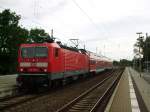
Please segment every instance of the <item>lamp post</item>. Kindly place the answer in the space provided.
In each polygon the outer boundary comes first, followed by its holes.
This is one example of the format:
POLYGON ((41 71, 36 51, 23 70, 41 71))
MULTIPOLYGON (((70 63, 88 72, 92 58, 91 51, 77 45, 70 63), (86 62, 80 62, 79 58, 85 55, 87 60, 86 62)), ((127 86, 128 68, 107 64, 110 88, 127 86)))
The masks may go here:
POLYGON ((134 55, 133 62, 133 68, 136 69, 136 57, 134 55))
MULTIPOLYGON (((146 70, 148 73, 149 69, 149 56, 148 58, 149 52, 148 48, 150 43, 149 41, 146 41, 145 45, 146 43, 146 58, 145 56, 146 60, 146 63, 145 61, 146 66, 146 70)), ((147 32, 146 35, 146 39, 149 37, 147 32)))
MULTIPOLYGON (((142 68, 141 63, 142 65, 141 60, 141 53, 140 48, 141 46, 139 44, 139 53, 137 54, 139 57, 139 73, 141 78, 141 68, 142 70, 141 66, 142 68)), ((142 35, 141 37, 142 32, 138 32, 135 34, 139 35, 138 41, 139 40, 141 42, 143 38, 142 35)))
POLYGON ((139 67, 140 71, 139 69, 140 76, 141 78, 141 73, 142 69, 141 71, 142 68, 141 63, 142 65, 141 60, 141 55, 138 56, 140 56, 139 59, 139 65, 140 63, 139 67))

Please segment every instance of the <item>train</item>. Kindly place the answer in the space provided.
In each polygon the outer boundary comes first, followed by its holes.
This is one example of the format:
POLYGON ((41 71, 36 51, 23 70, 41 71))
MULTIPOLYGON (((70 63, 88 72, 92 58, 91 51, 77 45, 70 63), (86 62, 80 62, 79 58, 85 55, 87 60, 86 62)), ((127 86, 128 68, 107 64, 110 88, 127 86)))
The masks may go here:
POLYGON ((21 88, 25 87, 44 86, 48 87, 48 88, 54 85, 60 84, 66 80, 73 80, 77 79, 81 77, 87 76, 90 74, 95 74, 105 70, 105 69, 109 69, 113 68, 112 61, 105 57, 100 56, 95 53, 88 51, 84 49, 80 49, 72 47, 67 47, 69 46, 64 45, 63 46, 61 42, 55 42, 55 41, 51 39, 51 40, 41 43, 39 43, 21 44, 19 49, 18 52, 18 75, 16 81, 17 81, 17 85, 21 88))

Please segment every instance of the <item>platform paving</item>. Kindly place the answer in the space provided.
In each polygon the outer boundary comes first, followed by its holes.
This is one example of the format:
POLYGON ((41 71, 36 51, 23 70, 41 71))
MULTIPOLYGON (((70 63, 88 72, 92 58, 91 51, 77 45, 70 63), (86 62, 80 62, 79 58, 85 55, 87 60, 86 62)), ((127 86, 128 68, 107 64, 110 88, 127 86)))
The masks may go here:
POLYGON ((3 97, 7 96, 12 94, 12 90, 13 90, 16 84, 16 80, 17 74, 12 74, 14 75, 6 75, 0 76, 0 98, 3 97))
POLYGON ((150 85, 150 72, 144 72, 146 73, 142 73, 142 78, 148 82, 150 85))
POLYGON ((125 71, 124 71, 119 83, 115 91, 116 91, 113 95, 110 102, 107 107, 105 111, 106 112, 132 112, 130 97, 129 86, 129 80, 127 72, 127 68, 126 67, 125 71))
POLYGON ((121 77, 120 81, 117 86, 114 93, 113 94, 109 102, 105 111, 106 112, 150 112, 150 74, 148 73, 142 73, 140 78, 140 74, 138 72, 131 68, 127 67, 123 73, 122 77, 121 77))
POLYGON ((148 112, 150 112, 150 78, 149 74, 145 74, 145 72, 143 75, 143 72, 140 78, 140 74, 138 72, 131 68, 129 68, 132 73, 132 76, 138 89, 144 103, 146 107, 148 112))
POLYGON ((12 74, 14 75, 6 75, 0 76, 0 89, 7 88, 8 88, 16 84, 16 80, 17 74, 12 74))

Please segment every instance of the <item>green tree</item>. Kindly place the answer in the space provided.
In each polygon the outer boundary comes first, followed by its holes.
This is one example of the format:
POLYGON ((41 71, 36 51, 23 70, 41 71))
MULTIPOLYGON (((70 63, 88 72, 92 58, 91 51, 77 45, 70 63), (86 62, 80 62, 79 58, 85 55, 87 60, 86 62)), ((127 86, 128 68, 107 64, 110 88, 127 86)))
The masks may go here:
POLYGON ((1 14, 0 12, 0 54, 12 54, 17 53, 13 51, 17 51, 18 47, 19 44, 23 42, 26 42, 26 38, 28 35, 28 30, 24 29, 26 28, 21 28, 18 24, 21 17, 14 12, 12 12, 8 9, 4 10, 1 14))
POLYGON ((132 61, 124 59, 121 59, 120 61, 120 65, 123 66, 132 66, 132 61))
POLYGON ((136 51, 139 51, 136 53, 143 54, 144 48, 145 43, 144 38, 142 35, 141 37, 137 38, 137 40, 135 44, 134 45, 136 48, 135 47, 136 51))
POLYGON ((146 37, 144 44, 143 52, 144 58, 144 60, 150 60, 150 37, 146 37))
POLYGON ((143 55, 143 64, 144 68, 149 69, 150 69, 149 67, 150 65, 149 61, 150 59, 150 36, 146 36, 146 38, 144 42, 143 55))
POLYGON ((119 60, 121 61, 113 61, 113 65, 116 66, 124 67, 127 66, 132 66, 132 61, 124 59, 119 60))
POLYGON ((141 60, 141 64, 143 70, 143 68, 148 68, 146 67, 150 65, 149 63, 148 63, 150 59, 150 35, 149 37, 147 33, 146 36, 146 38, 143 37, 145 36, 140 36, 137 40, 137 41, 134 46, 137 48, 134 49, 134 53, 137 55, 135 55, 136 59, 133 60, 136 62, 136 68, 139 68, 140 64, 139 61, 140 63, 140 61, 138 57, 139 54, 143 56, 141 60))
POLYGON ((30 31, 29 40, 28 38, 29 42, 33 42, 32 41, 37 43, 45 41, 43 40, 45 39, 49 36, 48 33, 46 33, 44 29, 33 28, 35 29, 31 29, 30 31))
POLYGON ((6 73, 7 72, 14 72, 16 70, 17 60, 17 52, 20 44, 26 42, 28 34, 28 30, 24 29, 26 28, 22 28, 18 25, 19 23, 19 19, 20 21, 21 16, 16 14, 15 12, 11 12, 8 8, 0 13, 0 72, 6 73))
POLYGON ((137 67, 139 71, 141 71, 143 67, 143 65, 144 59, 143 61, 144 51, 145 43, 144 36, 139 36, 137 39, 136 43, 134 45, 134 50, 135 56, 134 56, 138 62, 138 64, 136 64, 136 69, 137 67))
POLYGON ((120 63, 117 61, 113 61, 113 65, 116 66, 120 66, 120 63))

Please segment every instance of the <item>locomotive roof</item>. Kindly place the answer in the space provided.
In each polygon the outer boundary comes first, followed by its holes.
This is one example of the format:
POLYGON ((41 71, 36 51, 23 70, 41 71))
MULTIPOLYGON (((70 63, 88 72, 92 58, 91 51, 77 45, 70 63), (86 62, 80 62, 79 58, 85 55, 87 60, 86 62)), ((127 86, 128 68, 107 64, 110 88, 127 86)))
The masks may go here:
POLYGON ((41 46, 50 46, 60 48, 66 49, 72 51, 78 52, 79 53, 86 54, 86 50, 84 49, 78 49, 74 47, 69 47, 65 45, 60 44, 62 43, 57 43, 53 42, 51 43, 45 42, 43 43, 31 43, 25 44, 21 44, 21 47, 28 47, 41 46))
POLYGON ((60 44, 59 46, 62 48, 72 51, 78 52, 84 54, 86 54, 86 50, 84 49, 79 49, 75 47, 71 47, 64 45, 60 44))
POLYGON ((29 47, 42 46, 48 46, 59 47, 57 48, 61 47, 57 44, 55 43, 50 43, 44 42, 46 43, 33 43, 25 44, 21 44, 21 47, 29 47))
POLYGON ((62 48, 74 51, 78 52, 80 50, 78 49, 73 47, 69 47, 65 45, 60 45, 62 44, 58 45, 62 48))

